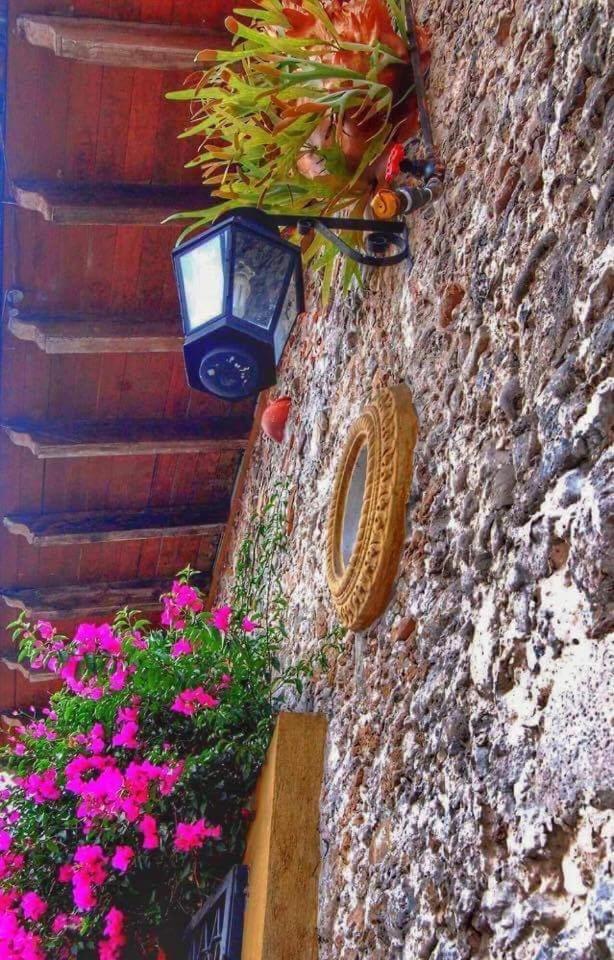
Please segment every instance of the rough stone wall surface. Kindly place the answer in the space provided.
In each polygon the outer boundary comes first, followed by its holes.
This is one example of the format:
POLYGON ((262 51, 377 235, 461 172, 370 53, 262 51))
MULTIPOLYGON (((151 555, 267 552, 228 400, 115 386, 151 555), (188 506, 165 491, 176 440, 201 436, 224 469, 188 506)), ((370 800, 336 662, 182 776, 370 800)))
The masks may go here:
POLYGON ((469 957, 572 960, 612 957, 614 949, 614 910, 608 848, 612 841, 613 759, 608 679, 611 675, 614 559, 612 548, 614 385, 612 366, 614 258, 611 244, 614 143, 614 85, 606 0, 431 0, 416 7, 433 32, 433 59, 429 84, 436 133, 449 173, 445 197, 411 222, 415 267, 368 272, 364 292, 347 296, 338 289, 327 311, 310 313, 298 324, 280 373, 279 392, 293 397, 285 444, 259 439, 253 454, 236 529, 281 475, 295 484, 294 518, 285 581, 289 603, 289 658, 312 651, 335 619, 325 580, 325 525, 334 471, 349 426, 379 384, 407 382, 421 423, 404 550, 394 594, 386 614, 363 634, 347 633, 328 674, 317 677, 295 706, 327 714, 330 732, 321 807, 322 857, 319 924, 320 960, 458 960, 469 957))

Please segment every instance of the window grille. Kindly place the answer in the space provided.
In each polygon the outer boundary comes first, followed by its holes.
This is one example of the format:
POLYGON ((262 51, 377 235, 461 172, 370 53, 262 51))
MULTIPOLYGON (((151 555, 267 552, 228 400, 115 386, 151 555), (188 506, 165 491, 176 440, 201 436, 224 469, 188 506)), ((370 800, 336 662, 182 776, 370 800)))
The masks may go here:
POLYGON ((220 886, 193 918, 186 931, 186 940, 188 944, 187 960, 241 960, 241 956, 246 889, 248 872, 246 866, 235 866, 228 874, 220 886))

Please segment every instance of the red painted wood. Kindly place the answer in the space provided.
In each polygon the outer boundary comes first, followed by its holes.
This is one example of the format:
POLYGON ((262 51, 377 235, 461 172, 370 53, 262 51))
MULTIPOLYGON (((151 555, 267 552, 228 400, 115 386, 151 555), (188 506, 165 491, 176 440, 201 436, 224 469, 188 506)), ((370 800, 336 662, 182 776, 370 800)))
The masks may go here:
POLYGON ((173 5, 172 0, 141 0, 140 9, 140 18, 141 22, 168 23, 172 23, 172 9, 173 5))
POLYGON ((126 180, 137 182, 149 182, 153 179, 154 155, 159 114, 163 104, 164 75, 159 71, 134 71, 131 106, 125 156, 124 173, 126 180))
MULTIPOLYGON (((11 35, 9 57, 9 112, 7 124, 11 173, 25 179, 97 182, 112 179, 138 183, 198 184, 198 172, 183 169, 196 144, 176 139, 188 120, 185 106, 164 100, 163 92, 183 85, 183 73, 103 68, 62 60, 11 35)), ((128 315, 138 312, 154 319, 176 314, 178 305, 170 253, 181 228, 53 226, 34 213, 5 207, 5 287, 16 286, 25 291, 24 307, 44 311, 107 311, 128 315)), ((230 412, 252 411, 251 401, 233 409, 228 403, 187 389, 181 356, 153 354, 48 356, 31 343, 18 341, 3 330, 0 378, 0 415, 5 418, 55 419, 144 417, 171 418, 227 417, 230 412)), ((40 461, 26 449, 14 447, 3 433, 0 437, 0 514, 39 510, 138 509, 184 503, 200 504, 230 492, 240 454, 229 451, 196 454, 40 461)), ((211 568, 218 541, 210 536, 34 548, 0 527, 0 583, 39 586, 76 582, 163 577, 170 580, 188 562, 204 571, 211 568)), ((234 0, 73 0, 9 0, 10 20, 23 12, 106 17, 219 28, 234 0)), ((35 687, 0 667, 0 706, 43 702, 49 691, 42 684, 35 687)), ((5 628, 15 613, 0 607, 0 650, 12 648, 5 628)), ((67 621, 60 626, 70 634, 75 625, 67 621)))
POLYGON ((72 180, 89 179, 94 175, 97 148, 103 75, 103 68, 79 63, 71 63, 64 66, 69 76, 69 109, 66 136, 66 143, 64 165, 67 179, 72 180), (84 100, 88 102, 90 108, 83 112, 82 105, 84 100))
MULTIPOLYGON (((128 314, 134 307, 135 286, 141 259, 144 229, 141 227, 123 226, 117 228, 116 244, 113 265, 113 270, 110 280, 112 292, 112 305, 115 312, 128 314)), ((150 306, 157 315, 158 305, 154 304, 150 306)))
POLYGON ((104 67, 103 74, 95 170, 97 180, 110 182, 123 180, 132 104, 132 91, 134 79, 134 70, 104 67))

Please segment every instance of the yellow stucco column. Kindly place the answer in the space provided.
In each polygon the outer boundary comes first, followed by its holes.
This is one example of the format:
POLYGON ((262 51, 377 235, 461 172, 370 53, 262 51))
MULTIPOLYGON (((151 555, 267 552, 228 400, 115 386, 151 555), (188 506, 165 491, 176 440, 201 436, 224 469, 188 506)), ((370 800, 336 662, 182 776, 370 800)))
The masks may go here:
POLYGON ((319 806, 327 722, 321 715, 294 713, 280 714, 255 795, 255 818, 249 830, 244 862, 250 867, 241 960, 318 960, 317 907, 320 854, 319 831, 319 806))

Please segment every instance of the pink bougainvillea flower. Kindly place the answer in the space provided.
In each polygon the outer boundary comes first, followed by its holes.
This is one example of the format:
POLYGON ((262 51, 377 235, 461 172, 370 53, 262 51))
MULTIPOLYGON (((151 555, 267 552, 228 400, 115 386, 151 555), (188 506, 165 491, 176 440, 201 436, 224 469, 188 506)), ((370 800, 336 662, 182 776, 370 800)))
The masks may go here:
POLYGON ((203 609, 203 603, 196 589, 188 585, 175 581, 172 586, 171 593, 162 597, 163 611, 161 618, 162 625, 178 630, 184 629, 186 622, 186 613, 190 611, 197 613, 203 609))
POLYGON ((95 908, 97 904, 97 899, 94 893, 93 885, 79 875, 75 875, 73 882, 73 898, 75 906, 80 912, 87 912, 95 908))
POLYGON ((186 619, 181 615, 181 611, 170 601, 165 598, 164 603, 164 608, 161 617, 161 624, 171 629, 182 630, 186 625, 186 619))
POLYGON ((157 829, 157 822, 153 816, 146 814, 137 825, 137 829, 143 835, 143 849, 157 849, 159 846, 159 839, 157 829))
POLYGON ((104 933, 107 939, 99 941, 98 948, 98 954, 99 960, 117 960, 121 957, 123 948, 126 942, 126 937, 124 933, 124 915, 119 909, 112 907, 107 914, 105 920, 104 933))
POLYGON ((51 926, 52 932, 56 935, 70 929, 78 929, 81 924, 81 919, 75 914, 70 915, 65 913, 59 913, 52 922, 51 926))
POLYGON ((147 639, 143 637, 140 631, 134 631, 132 636, 132 640, 133 646, 137 649, 148 649, 149 644, 147 639))
POLYGON ((184 766, 183 760, 173 765, 163 765, 159 770, 158 778, 160 794, 163 796, 169 795, 174 789, 183 772, 184 766))
POLYGON ((4 828, 0 828, 0 853, 4 853, 8 852, 12 844, 13 838, 11 833, 4 828))
POLYGON ((119 707, 117 714, 117 720, 118 724, 129 722, 133 722, 138 723, 139 717, 139 713, 138 706, 131 706, 129 707, 119 707))
POLYGON ((95 908, 97 904, 97 899, 94 893, 92 884, 79 875, 76 875, 73 881, 73 898, 75 906, 79 911, 87 912, 95 908))
POLYGON ((4 960, 47 960, 47 956, 42 946, 41 938, 36 934, 25 929, 21 924, 15 911, 9 909, 0 914, 0 957, 4 960))
POLYGON ((139 743, 137 736, 139 729, 138 723, 131 721, 127 721, 117 731, 112 740, 112 745, 116 747, 122 747, 126 749, 138 749, 139 743))
POLYGON ((57 935, 61 933, 65 930, 69 928, 70 924, 69 923, 68 915, 60 913, 53 920, 51 926, 52 932, 57 935))
POLYGON ((230 606, 223 606, 211 612, 211 621, 214 627, 223 632, 227 631, 229 627, 232 614, 232 610, 230 606))
POLYGON ((98 649, 102 652, 112 656, 118 656, 121 652, 121 640, 114 634, 110 625, 105 623, 101 625, 98 629, 97 641, 98 649))
POLYGON ((182 637, 180 640, 173 644, 170 651, 172 656, 177 657, 188 654, 192 654, 193 650, 192 646, 189 641, 182 637))
POLYGON ((46 739, 50 741, 53 741, 57 739, 57 732, 54 730, 47 727, 46 721, 42 720, 34 720, 29 723, 24 732, 33 739, 46 739))
POLYGON ((100 940, 98 946, 98 960, 120 960, 122 953, 122 945, 117 945, 108 940, 100 940))
POLYGON ((102 883, 105 877, 103 867, 106 862, 106 858, 101 846, 97 844, 85 844, 78 847, 74 856, 74 863, 78 866, 88 871, 95 878, 95 882, 102 883))
POLYGON ((216 707, 219 705, 220 701, 207 692, 202 690, 199 686, 195 692, 196 697, 196 701, 200 707, 211 709, 216 707))
POLYGON ((193 715, 199 708, 204 708, 211 709, 217 707, 220 701, 205 691, 202 687, 191 689, 186 689, 177 696, 171 707, 173 711, 189 716, 193 715))
POLYGON ((128 870, 135 855, 134 850, 129 846, 121 845, 116 847, 115 852, 111 860, 112 866, 120 872, 124 873, 128 870))
POLYGON ((248 617, 244 617, 242 621, 242 628, 246 633, 250 633, 259 628, 259 624, 253 621, 248 617))
POLYGON ((26 794, 37 804, 43 804, 47 802, 59 799, 61 794, 56 782, 57 778, 57 771, 54 769, 49 769, 40 774, 34 773, 29 775, 22 783, 23 788, 26 794))
POLYGON ((117 940, 123 935, 124 915, 119 909, 112 907, 107 914, 105 922, 104 932, 107 937, 117 940))
POLYGON ((98 626, 88 623, 80 623, 74 635, 73 641, 80 656, 88 654, 94 654, 96 651, 98 635, 98 626))
POLYGON ((19 891, 15 889, 10 889, 5 891, 0 890, 0 915, 11 908, 19 898, 19 891))
POLYGON ((64 883, 71 882, 74 870, 73 866, 70 864, 64 864, 59 867, 58 874, 58 878, 59 882, 64 883))
POLYGON ((128 678, 128 671, 124 664, 118 663, 113 673, 109 677, 109 689, 116 692, 120 691, 125 688, 128 678))
POLYGON ((114 656, 121 654, 121 641, 113 632, 112 627, 106 623, 98 625, 83 623, 78 626, 74 636, 74 643, 76 648, 77 656, 82 656, 99 652, 114 656))
POLYGON ((139 743, 137 736, 139 729, 139 712, 138 707, 125 707, 119 709, 117 715, 117 725, 116 732, 112 740, 112 745, 128 749, 138 749, 139 743))
POLYGON ((181 608, 187 608, 195 612, 200 612, 203 608, 203 603, 196 589, 187 584, 185 584, 175 581, 172 587, 171 594, 175 604, 181 608))
POLYGON ((107 859, 100 845, 91 845, 85 844, 78 847, 74 856, 74 867, 72 875, 73 898, 76 908, 83 912, 91 910, 97 905, 97 899, 95 893, 95 887, 99 886, 105 882, 107 875, 106 867, 107 859))
POLYGON ((97 755, 102 753, 105 749, 104 728, 101 723, 95 723, 92 727, 86 738, 85 743, 86 748, 93 754, 97 755))
POLYGON ((21 903, 21 907, 23 914, 26 918, 35 922, 41 919, 47 910, 48 906, 46 901, 39 896, 36 892, 30 891, 22 895, 21 903))
POLYGON ((2 880, 12 876, 23 868, 25 861, 24 855, 20 854, 7 853, 0 856, 0 880, 2 880))
POLYGON ((220 839, 222 831, 220 826, 214 826, 207 824, 204 819, 201 819, 192 824, 179 822, 177 825, 175 834, 174 845, 175 849, 182 852, 187 852, 202 847, 204 843, 207 839, 220 839))
POLYGON ((186 697, 187 690, 178 695, 171 706, 171 710, 175 712, 190 716, 195 713, 196 707, 194 703, 186 697))
POLYGON ((50 640, 56 635, 56 630, 50 622, 42 620, 40 620, 36 623, 35 628, 36 630, 44 640, 50 640))

